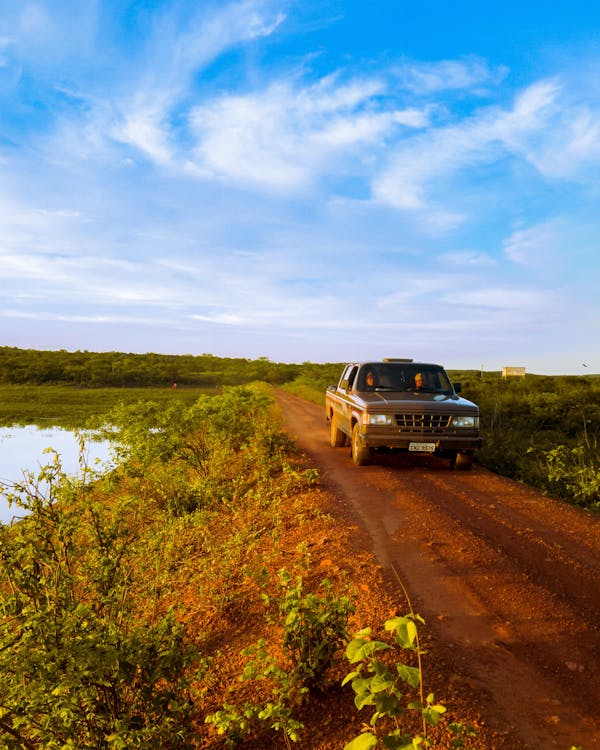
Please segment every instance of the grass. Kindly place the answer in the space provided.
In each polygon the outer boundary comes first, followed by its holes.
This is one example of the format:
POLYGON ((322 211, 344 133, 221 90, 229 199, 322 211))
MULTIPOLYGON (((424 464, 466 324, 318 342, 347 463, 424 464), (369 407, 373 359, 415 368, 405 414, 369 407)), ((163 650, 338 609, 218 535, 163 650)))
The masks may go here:
POLYGON ((214 388, 209 389, 195 388, 107 388, 87 389, 68 386, 8 385, 0 385, 0 426, 19 426, 36 424, 41 427, 57 426, 67 429, 76 429, 85 427, 92 418, 97 418, 107 413, 120 404, 132 404, 141 401, 151 401, 167 405, 175 399, 188 405, 194 402, 203 394, 219 392, 214 388))

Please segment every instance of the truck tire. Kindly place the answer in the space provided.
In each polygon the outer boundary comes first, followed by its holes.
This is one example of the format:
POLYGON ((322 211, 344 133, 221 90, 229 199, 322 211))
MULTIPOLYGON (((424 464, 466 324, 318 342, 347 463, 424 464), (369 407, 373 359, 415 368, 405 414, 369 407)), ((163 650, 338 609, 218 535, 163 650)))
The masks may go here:
POLYGON ((339 429, 338 424, 337 418, 334 413, 331 418, 330 425, 330 443, 331 447, 344 447, 346 440, 346 435, 339 429))
POLYGON ((357 466, 364 466, 371 462, 371 449, 365 445, 361 438, 360 434, 359 425, 355 424, 353 428, 351 442, 351 452, 353 463, 357 466))
POLYGON ((458 452, 455 459, 453 461, 453 468, 460 470, 469 470, 472 468, 473 460, 473 455, 470 453, 462 453, 458 452))

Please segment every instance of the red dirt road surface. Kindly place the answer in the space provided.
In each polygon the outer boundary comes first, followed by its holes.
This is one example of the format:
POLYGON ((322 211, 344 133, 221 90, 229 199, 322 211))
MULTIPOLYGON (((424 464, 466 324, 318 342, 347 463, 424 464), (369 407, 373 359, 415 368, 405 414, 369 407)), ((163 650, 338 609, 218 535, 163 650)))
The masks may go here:
POLYGON ((524 486, 498 476, 476 465, 471 472, 452 471, 447 462, 428 456, 377 455, 372 465, 359 468, 353 466, 348 448, 330 448, 325 409, 285 393, 278 394, 285 428, 321 474, 323 486, 336 495, 348 518, 368 535, 370 546, 381 564, 400 578, 409 593, 415 611, 424 617, 433 636, 434 650, 451 672, 447 677, 470 687, 472 698, 490 726, 518 738, 516 747, 531 750, 569 750, 573 744, 587 750, 600 750, 600 517, 549 499, 524 486))

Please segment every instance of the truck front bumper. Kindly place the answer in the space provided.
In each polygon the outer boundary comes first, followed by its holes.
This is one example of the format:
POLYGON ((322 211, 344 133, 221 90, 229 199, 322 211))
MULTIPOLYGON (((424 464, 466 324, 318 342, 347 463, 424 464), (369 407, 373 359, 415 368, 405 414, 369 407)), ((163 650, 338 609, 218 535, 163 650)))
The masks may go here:
POLYGON ((482 438, 477 434, 454 434, 450 435, 434 434, 426 432, 399 432, 393 429, 378 428, 371 426, 363 427, 360 434, 365 445, 370 448, 387 448, 395 450, 404 450, 408 451, 420 445, 429 447, 423 449, 423 452, 445 453, 459 451, 475 451, 480 448, 483 442, 482 438))

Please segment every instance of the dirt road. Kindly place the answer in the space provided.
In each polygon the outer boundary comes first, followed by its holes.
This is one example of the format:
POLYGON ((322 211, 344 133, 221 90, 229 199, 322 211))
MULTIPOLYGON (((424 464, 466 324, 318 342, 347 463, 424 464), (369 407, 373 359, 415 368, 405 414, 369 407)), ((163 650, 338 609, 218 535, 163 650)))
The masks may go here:
POLYGON ((287 394, 279 393, 286 429, 321 473, 322 483, 338 496, 348 516, 367 533, 374 552, 384 567, 396 571, 409 593, 415 610, 425 618, 434 638, 436 653, 442 655, 457 680, 469 685, 489 725, 515 733, 520 747, 530 750, 568 750, 575 744, 586 750, 600 750, 600 518, 551 500, 517 483, 499 477, 477 466, 470 472, 453 471, 446 462, 432 457, 380 456, 369 467, 354 467, 347 448, 331 448, 324 409, 287 394))

